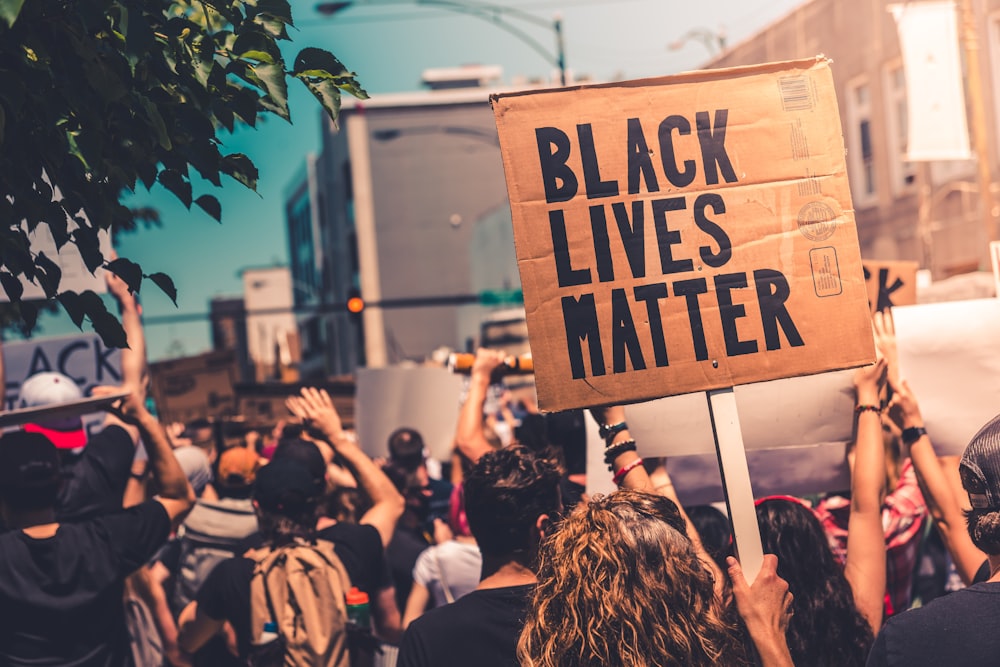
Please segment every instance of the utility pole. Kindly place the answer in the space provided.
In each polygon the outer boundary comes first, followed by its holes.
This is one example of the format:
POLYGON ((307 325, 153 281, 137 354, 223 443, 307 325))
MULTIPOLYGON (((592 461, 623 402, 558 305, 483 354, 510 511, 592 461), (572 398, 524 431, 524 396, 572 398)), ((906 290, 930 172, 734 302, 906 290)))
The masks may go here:
POLYGON ((982 78, 980 65, 976 13, 973 6, 973 0, 961 0, 961 37, 966 63, 968 87, 967 95, 971 110, 971 125, 973 145, 977 158, 977 173, 980 198, 980 214, 987 243, 997 238, 995 224, 994 203, 991 188, 992 181, 987 133, 987 121, 982 90, 982 78))

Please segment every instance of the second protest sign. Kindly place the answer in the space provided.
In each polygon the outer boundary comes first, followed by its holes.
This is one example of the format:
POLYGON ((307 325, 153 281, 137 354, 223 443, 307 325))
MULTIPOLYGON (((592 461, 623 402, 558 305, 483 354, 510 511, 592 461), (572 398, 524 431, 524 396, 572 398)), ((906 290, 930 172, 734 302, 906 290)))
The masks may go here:
POLYGON ((725 70, 707 70, 658 79, 494 95, 491 99, 496 117, 510 201, 540 408, 550 410, 627 402, 864 365, 874 359, 866 290, 848 184, 837 102, 828 61, 821 58, 725 70))

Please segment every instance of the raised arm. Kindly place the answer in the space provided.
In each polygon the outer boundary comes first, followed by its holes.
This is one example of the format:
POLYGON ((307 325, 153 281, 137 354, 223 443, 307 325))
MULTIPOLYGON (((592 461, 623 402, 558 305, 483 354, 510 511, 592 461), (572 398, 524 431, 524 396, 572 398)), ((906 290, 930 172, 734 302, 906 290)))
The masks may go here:
POLYGON ((493 449, 485 436, 483 425, 483 410, 487 394, 494 372, 503 362, 505 355, 502 351, 491 350, 480 348, 477 352, 470 376, 467 397, 460 411, 455 434, 455 444, 460 453, 474 464, 483 455, 493 449))
POLYGON ((929 509, 938 530, 955 563, 957 569, 964 583, 970 584, 978 569, 986 558, 985 554, 974 545, 965 527, 966 523, 959 500, 949 482, 931 441, 924 427, 924 422, 917 399, 906 381, 902 380, 898 368, 894 370, 893 365, 898 365, 897 343, 891 311, 875 314, 876 342, 889 364, 889 383, 893 390, 893 397, 888 414, 901 432, 904 445, 909 446, 909 455, 929 509))
POLYGON ((851 506, 848 524, 848 539, 845 574, 853 592, 856 606, 876 634, 881 626, 886 586, 886 550, 881 518, 881 508, 885 490, 885 474, 886 468, 881 417, 881 394, 885 384, 888 364, 880 355, 876 364, 859 369, 854 376, 856 399, 856 439, 853 465, 851 469, 851 506))
POLYGON ((322 431, 330 444, 352 470, 356 479, 374 505, 361 518, 359 523, 372 526, 378 530, 384 546, 388 545, 397 523, 405 508, 405 501, 392 482, 385 474, 344 430, 339 416, 328 393, 324 390, 304 386, 300 396, 289 397, 285 403, 292 414, 310 421, 322 431))
POLYGON ((630 434, 625 418, 624 406, 616 405, 591 408, 590 412, 602 429, 602 435, 605 439, 606 451, 605 459, 618 486, 665 496, 675 503, 685 524, 686 532, 698 557, 712 573, 715 581, 717 594, 721 595, 724 583, 723 574, 716 563, 707 552, 693 523, 683 508, 666 468, 661 458, 652 474, 648 473, 643 461, 636 452, 634 439, 630 434))
MULTIPOLYGON (((117 302, 122 325, 126 334, 128 347, 121 349, 122 384, 127 386, 144 387, 147 380, 146 347, 139 306, 135 296, 129 289, 126 283, 111 271, 104 270, 105 280, 109 291, 117 302)), ((115 424, 115 416, 109 412, 109 421, 115 424)))
POLYGON ((177 461, 165 432, 158 420, 149 413, 145 406, 144 393, 139 388, 127 387, 95 387, 92 392, 94 396, 108 395, 120 392, 124 389, 130 392, 113 411, 121 421, 137 429, 145 445, 148 457, 148 464, 151 475, 151 481, 158 494, 155 499, 162 504, 176 527, 194 504, 195 496, 183 470, 177 461))

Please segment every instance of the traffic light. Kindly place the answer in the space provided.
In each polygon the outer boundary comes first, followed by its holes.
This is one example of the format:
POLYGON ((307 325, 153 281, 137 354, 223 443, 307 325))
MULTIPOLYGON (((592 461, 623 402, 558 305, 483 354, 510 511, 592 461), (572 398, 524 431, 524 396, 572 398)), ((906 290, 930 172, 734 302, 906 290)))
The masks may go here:
POLYGON ((360 320, 362 314, 365 307, 365 303, 357 289, 353 289, 348 295, 346 306, 348 312, 351 318, 356 321, 360 320))

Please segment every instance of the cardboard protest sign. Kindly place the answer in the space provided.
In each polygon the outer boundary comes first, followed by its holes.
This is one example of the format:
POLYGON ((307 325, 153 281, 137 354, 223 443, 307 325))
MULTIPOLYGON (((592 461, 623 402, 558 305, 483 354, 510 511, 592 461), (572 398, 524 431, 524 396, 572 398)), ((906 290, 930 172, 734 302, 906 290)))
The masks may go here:
POLYGON ((355 429, 354 405, 355 383, 352 376, 341 376, 324 380, 290 383, 271 382, 259 383, 238 383, 234 386, 237 406, 236 413, 248 427, 258 429, 276 426, 279 421, 293 419, 291 412, 287 409, 286 401, 289 396, 300 396, 302 387, 307 386, 326 391, 330 397, 345 429, 355 429))
POLYGON ((883 261, 863 260, 863 272, 865 277, 869 302, 872 313, 898 306, 917 304, 917 279, 918 261, 883 261))
POLYGON ((688 73, 666 78, 492 96, 508 188, 540 408, 554 410, 644 399, 858 366, 874 360, 864 279, 848 184, 837 104, 828 61, 821 57, 810 60, 688 73))
POLYGON ((51 337, 3 343, 3 353, 5 380, 4 410, 14 409, 21 385, 28 377, 41 372, 59 372, 73 379, 80 388, 84 396, 88 396, 93 387, 99 385, 119 385, 122 380, 120 364, 120 349, 106 347, 97 334, 82 334, 75 336, 51 337))
MULTIPOLYGON (((41 372, 59 372, 73 379, 87 398, 95 385, 119 385, 122 381, 119 349, 106 347, 97 334, 80 334, 75 336, 49 337, 3 343, 3 354, 5 381, 4 410, 15 410, 21 385, 28 377, 41 372)), ((95 413, 84 418, 85 425, 89 430, 104 419, 103 413, 95 413)))
POLYGON ((899 352, 901 377, 907 381, 918 400, 925 425, 938 455, 961 455, 976 432, 1000 412, 1000 347, 997 343, 997 333, 1000 329, 1000 299, 990 298, 923 304, 892 309, 899 352))
POLYGON ((176 422, 184 423, 200 418, 230 417, 236 414, 236 403, 233 385, 235 376, 235 358, 231 351, 207 353, 189 357, 150 364, 151 384, 150 388, 155 400, 160 419, 163 423, 176 422))
POLYGON ((441 461, 447 461, 451 457, 463 386, 465 379, 442 367, 414 367, 359 368, 357 372, 356 425, 359 442, 366 453, 372 456, 388 456, 388 436, 399 427, 410 427, 420 432, 431 456, 441 461))

